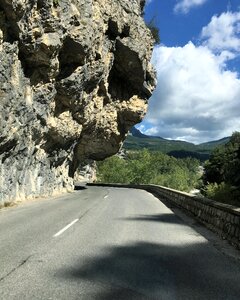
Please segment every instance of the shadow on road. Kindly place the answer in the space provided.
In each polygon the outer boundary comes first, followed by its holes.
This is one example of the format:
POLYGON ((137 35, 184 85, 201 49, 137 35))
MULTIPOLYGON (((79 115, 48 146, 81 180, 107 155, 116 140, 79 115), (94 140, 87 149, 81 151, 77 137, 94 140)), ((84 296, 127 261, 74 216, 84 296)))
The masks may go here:
POLYGON ((117 299, 125 299, 185 299, 239 299, 240 291, 240 267, 235 261, 225 257, 213 248, 210 248, 208 243, 177 245, 169 245, 141 242, 138 243, 107 247, 101 250, 100 254, 95 257, 82 257, 74 264, 60 270, 57 275, 65 280, 82 282, 83 281, 92 282, 93 290, 92 294, 88 299, 108 300, 117 299), (96 284, 103 287, 99 292, 95 287, 96 284))
POLYGON ((85 190, 88 188, 86 186, 82 185, 75 185, 74 188, 74 190, 85 190))
POLYGON ((166 214, 167 213, 163 214, 145 215, 138 215, 135 217, 122 218, 119 220, 132 221, 141 221, 156 222, 160 222, 174 224, 182 225, 186 225, 181 219, 172 213, 166 214))

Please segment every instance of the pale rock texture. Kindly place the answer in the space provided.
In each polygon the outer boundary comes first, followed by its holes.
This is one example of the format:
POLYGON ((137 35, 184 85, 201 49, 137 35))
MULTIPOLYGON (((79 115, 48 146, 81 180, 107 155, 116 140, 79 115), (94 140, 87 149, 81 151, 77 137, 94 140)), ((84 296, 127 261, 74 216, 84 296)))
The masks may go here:
POLYGON ((100 160, 117 153, 129 129, 135 124, 141 121, 146 111, 147 102, 155 86, 155 75, 149 63, 151 56, 153 40, 141 16, 144 0, 0 0, 0 203, 60 193, 73 189, 74 176, 79 179, 79 170, 84 173, 80 166, 84 166, 86 160, 100 160))

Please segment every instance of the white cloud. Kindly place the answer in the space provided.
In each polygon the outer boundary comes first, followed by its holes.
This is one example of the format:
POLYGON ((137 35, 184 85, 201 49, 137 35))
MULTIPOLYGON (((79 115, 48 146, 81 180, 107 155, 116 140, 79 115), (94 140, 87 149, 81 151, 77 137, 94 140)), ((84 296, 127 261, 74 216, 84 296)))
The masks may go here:
POLYGON ((218 51, 222 52, 224 50, 238 52, 240 51, 240 12, 228 12, 224 13, 219 16, 213 16, 210 23, 202 29, 201 36, 204 40, 204 44, 214 51, 218 51))
POLYGON ((224 52, 219 54, 214 54, 206 45, 196 46, 190 42, 183 47, 171 47, 159 46, 154 49, 153 58, 153 63, 157 71, 159 84, 153 95, 149 105, 149 109, 144 123, 149 125, 143 130, 147 134, 158 135, 166 138, 181 139, 197 143, 230 135, 234 130, 240 130, 240 121, 239 117, 240 105, 240 80, 237 73, 231 72, 225 68, 226 61, 231 55, 230 51, 228 55, 224 52))
POLYGON ((152 61, 157 71, 158 85, 150 101, 148 112, 144 121, 139 129, 146 134, 161 136, 165 138, 180 139, 198 143, 231 135, 233 131, 240 130, 240 120, 239 116, 240 108, 240 79, 239 74, 228 69, 228 62, 236 58, 240 59, 240 12, 227 12, 218 16, 214 16, 209 24, 202 29, 198 46, 190 42, 182 47, 174 47, 158 46, 154 49, 152 61))
POLYGON ((187 14, 192 8, 203 5, 204 3, 208 1, 209 0, 181 0, 175 5, 174 10, 175 13, 180 13, 187 14))

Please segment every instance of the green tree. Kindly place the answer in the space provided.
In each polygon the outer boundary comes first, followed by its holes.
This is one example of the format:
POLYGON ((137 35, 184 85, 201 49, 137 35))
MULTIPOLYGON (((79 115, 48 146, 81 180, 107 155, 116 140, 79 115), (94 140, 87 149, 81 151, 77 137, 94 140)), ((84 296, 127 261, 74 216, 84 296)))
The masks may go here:
POLYGON ((128 155, 126 159, 121 159, 117 157, 112 157, 98 163, 98 174, 97 172, 98 181, 102 182, 111 183, 149 184, 156 184, 184 191, 188 191, 197 186, 199 178, 198 170, 199 162, 194 159, 176 159, 160 152, 151 152, 145 149, 144 150, 131 152, 128 155))
POLYGON ((136 152, 133 153, 129 155, 129 158, 128 163, 131 175, 131 178, 130 183, 137 184, 146 184, 150 182, 152 177, 154 173, 154 168, 152 163, 153 163, 151 154, 148 150, 144 149, 144 150, 136 152))
POLYGON ((220 201, 234 204, 238 203, 239 206, 240 202, 240 132, 235 132, 231 137, 228 143, 215 149, 210 157, 209 161, 206 162, 205 167, 205 173, 203 177, 204 186, 203 189, 203 193, 208 197, 220 201))
POLYGON ((114 156, 103 160, 105 161, 98 162, 97 167, 97 172, 98 182, 109 183, 129 183, 130 179, 130 173, 128 167, 128 165, 126 161, 116 156, 114 156))
POLYGON ((210 183, 215 183, 220 184, 221 182, 225 182, 232 185, 240 187, 240 154, 239 156, 240 148, 240 132, 234 132, 228 143, 215 149, 210 157, 209 161, 206 162, 205 167, 205 173, 203 178, 205 184, 210 183))

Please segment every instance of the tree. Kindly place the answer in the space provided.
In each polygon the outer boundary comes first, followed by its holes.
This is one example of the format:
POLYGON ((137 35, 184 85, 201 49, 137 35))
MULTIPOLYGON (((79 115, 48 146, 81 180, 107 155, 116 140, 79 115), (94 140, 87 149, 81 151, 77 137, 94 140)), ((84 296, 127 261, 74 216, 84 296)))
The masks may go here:
POLYGON ((203 177, 203 181, 205 185, 203 188, 203 192, 206 196, 214 199, 220 201, 240 205, 240 132, 235 132, 231 137, 228 143, 215 149, 210 157, 209 161, 205 165, 205 173, 203 177))
POLYGON ((97 172, 98 182, 109 183, 129 183, 130 179, 130 173, 128 169, 128 165, 127 165, 126 161, 116 156, 115 156, 108 158, 103 161, 97 163, 97 172))
POLYGON ((117 157, 112 157, 98 163, 98 174, 97 172, 98 181, 102 182, 111 183, 148 184, 156 184, 184 191, 189 191, 198 185, 199 176, 198 172, 199 162, 194 159, 176 159, 160 152, 150 152, 149 150, 143 149, 145 150, 130 152, 125 160, 117 157))
POLYGON ((215 183, 219 184, 223 182, 236 186, 240 187, 240 154, 239 156, 240 148, 240 132, 235 132, 231 137, 228 143, 215 149, 211 155, 209 161, 206 162, 205 167, 205 173, 203 179, 205 184, 210 183, 215 183))

